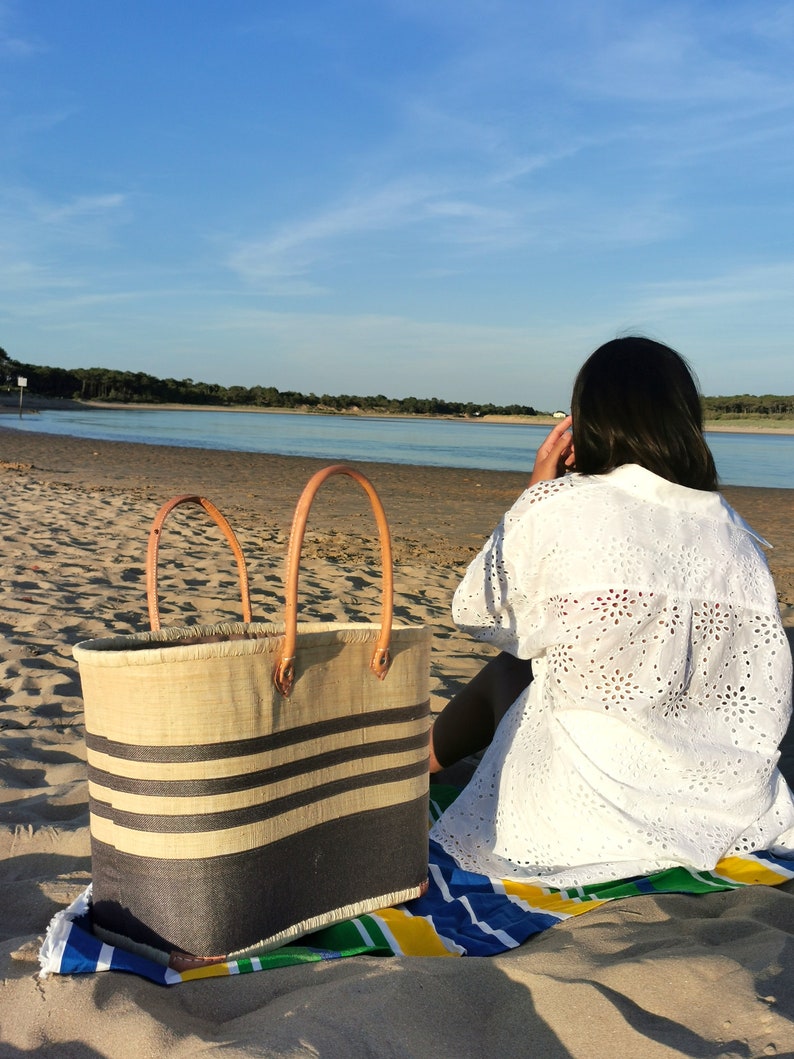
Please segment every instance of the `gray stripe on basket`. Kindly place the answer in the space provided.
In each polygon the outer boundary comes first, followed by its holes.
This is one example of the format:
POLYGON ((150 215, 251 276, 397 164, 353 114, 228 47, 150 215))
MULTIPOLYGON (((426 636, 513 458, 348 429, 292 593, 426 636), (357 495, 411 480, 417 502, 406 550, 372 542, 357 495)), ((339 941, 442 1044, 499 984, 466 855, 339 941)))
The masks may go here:
POLYGON ((263 804, 214 813, 169 816, 132 813, 117 809, 105 802, 95 798, 90 798, 90 810, 94 815, 108 819, 118 826, 147 833, 180 834, 211 832, 252 825, 336 796, 381 785, 412 779, 427 773, 427 762, 424 758, 412 764, 337 780, 267 801, 263 804))
POLYGON ((169 953, 173 948, 204 955, 225 953, 273 936, 301 920, 344 905, 359 904, 356 913, 384 905, 370 900, 378 895, 413 885, 420 887, 427 877, 427 794, 390 807, 362 812, 275 840, 266 847, 231 854, 186 860, 173 860, 122 853, 92 836, 93 924, 169 953))
POLYGON ((110 790, 143 796, 160 797, 173 797, 217 796, 269 784, 275 784, 301 775, 357 760, 420 749, 428 744, 427 732, 423 731, 415 735, 367 744, 356 744, 268 768, 226 777, 181 779, 149 780, 120 776, 94 766, 88 765, 88 780, 110 790))
POLYGON ((324 721, 319 721, 254 738, 199 745, 169 746, 152 746, 122 743, 86 731, 85 744, 90 750, 125 760, 165 763, 176 763, 212 761, 222 758, 239 757, 275 750, 308 740, 385 724, 396 724, 428 717, 428 700, 410 706, 370 712, 365 714, 347 715, 324 721))

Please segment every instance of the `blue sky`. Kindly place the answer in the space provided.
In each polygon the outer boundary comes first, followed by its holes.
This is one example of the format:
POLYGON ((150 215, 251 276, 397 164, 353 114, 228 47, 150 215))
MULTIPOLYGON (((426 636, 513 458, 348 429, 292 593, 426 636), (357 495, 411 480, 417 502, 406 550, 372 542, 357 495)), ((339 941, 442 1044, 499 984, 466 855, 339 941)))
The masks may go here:
POLYGON ((589 0, 544 5, 521 0, 153 0, 0 0, 0 345, 19 361, 68 367, 106 366, 170 377, 323 393, 410 395, 566 408, 575 371, 592 348, 617 334, 638 331, 667 342, 689 357, 706 393, 794 393, 794 3, 589 0))

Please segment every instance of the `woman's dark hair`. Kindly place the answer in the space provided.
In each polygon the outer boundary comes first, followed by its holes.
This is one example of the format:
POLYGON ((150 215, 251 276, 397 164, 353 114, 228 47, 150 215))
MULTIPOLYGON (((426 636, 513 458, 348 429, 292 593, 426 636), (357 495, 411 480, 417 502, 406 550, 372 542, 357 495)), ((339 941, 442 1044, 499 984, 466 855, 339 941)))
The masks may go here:
POLYGON ((635 463, 668 480, 691 488, 712 491, 717 489, 717 474, 712 455, 703 436, 703 414, 697 385, 687 362, 671 348, 644 337, 622 337, 604 344, 591 355, 579 371, 573 390, 571 412, 576 471, 587 474, 601 474, 628 463, 635 463))

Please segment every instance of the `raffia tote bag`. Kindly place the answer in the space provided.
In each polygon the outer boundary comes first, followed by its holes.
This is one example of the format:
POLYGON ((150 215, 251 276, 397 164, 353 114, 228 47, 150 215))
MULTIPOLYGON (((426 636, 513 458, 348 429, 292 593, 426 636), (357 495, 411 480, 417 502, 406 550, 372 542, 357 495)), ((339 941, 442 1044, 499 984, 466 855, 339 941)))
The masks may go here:
POLYGON ((265 951, 320 927, 419 895, 426 887, 430 631, 425 627, 394 626, 391 544, 385 514, 373 486, 361 473, 343 466, 330 466, 311 478, 297 505, 287 556, 284 623, 251 623, 246 563, 231 527, 214 505, 200 496, 175 497, 159 510, 149 537, 147 587, 151 632, 85 641, 75 646, 84 695, 92 850, 94 931, 106 940, 145 951, 179 967, 180 953, 210 958, 265 951), (381 624, 297 623, 297 597, 301 550, 309 508, 320 485, 332 475, 347 475, 366 490, 378 523, 383 569, 381 624), (199 503, 221 527, 238 560, 244 622, 160 629, 157 577, 159 539, 167 514, 182 503, 199 503))

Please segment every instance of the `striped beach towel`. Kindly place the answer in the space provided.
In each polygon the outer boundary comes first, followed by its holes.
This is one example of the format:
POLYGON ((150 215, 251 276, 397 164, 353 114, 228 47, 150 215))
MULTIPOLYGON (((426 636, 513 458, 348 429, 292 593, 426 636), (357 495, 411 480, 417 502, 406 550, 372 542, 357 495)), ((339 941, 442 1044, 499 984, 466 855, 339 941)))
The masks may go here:
MULTIPOLYGON (((782 859, 764 851, 721 860, 711 873, 676 867, 644 877, 561 890, 535 884, 494 879, 461 870, 436 843, 430 842, 429 889, 422 897, 329 927, 268 953, 182 971, 173 970, 154 961, 102 942, 92 933, 90 887, 52 920, 40 953, 41 974, 76 974, 110 970, 132 973, 166 986, 201 978, 229 976, 297 964, 324 961, 365 954, 376 956, 401 955, 431 957, 491 956, 518 947, 530 937, 554 925, 597 908, 614 899, 653 894, 698 894, 735 889, 750 885, 779 885, 794 878, 794 859, 782 859)), ((436 819, 458 793, 455 788, 431 787, 431 820, 436 819)))

